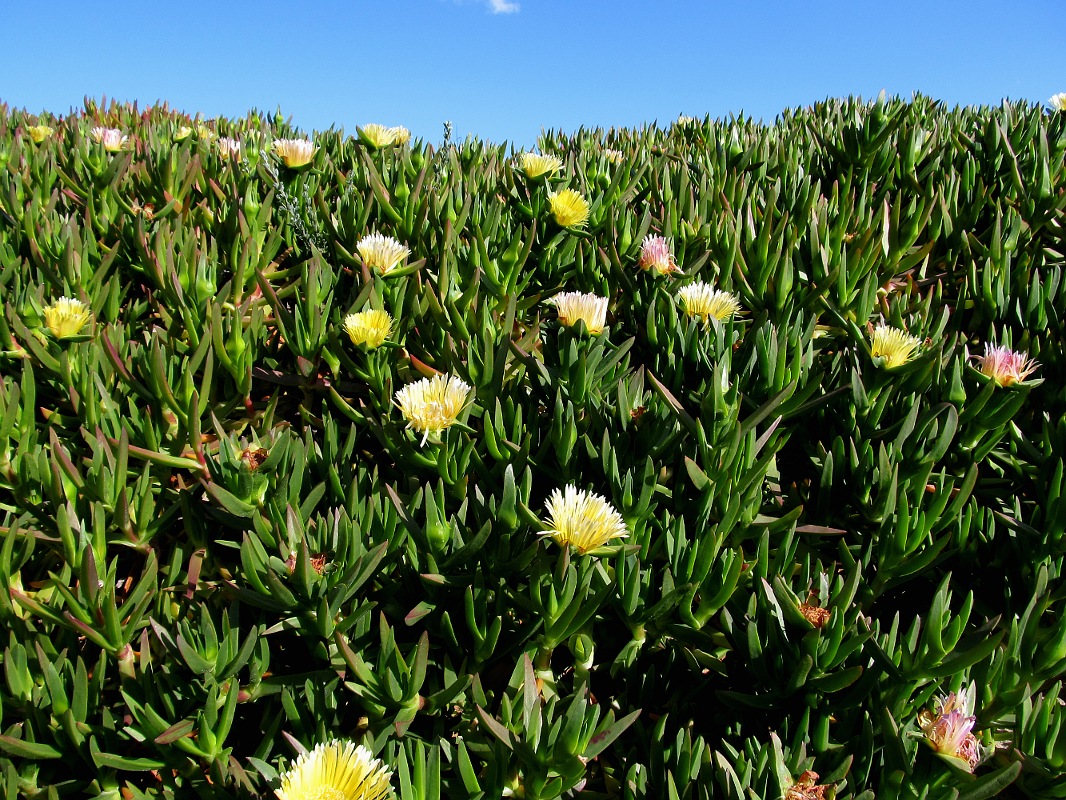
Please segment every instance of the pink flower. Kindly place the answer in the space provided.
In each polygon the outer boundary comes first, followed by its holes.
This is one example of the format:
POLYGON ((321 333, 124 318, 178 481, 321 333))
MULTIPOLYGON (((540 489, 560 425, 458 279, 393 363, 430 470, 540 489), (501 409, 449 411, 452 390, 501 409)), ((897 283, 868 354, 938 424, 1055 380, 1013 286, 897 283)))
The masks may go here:
POLYGON ((965 694, 954 692, 937 699, 934 711, 926 710, 919 715, 918 722, 928 744, 936 753, 972 773, 984 756, 981 746, 972 732, 977 718, 969 713, 972 699, 965 694))
POLYGON ((1038 363, 1029 359, 1026 354, 1014 351, 1004 346, 991 345, 986 343, 984 356, 975 356, 978 363, 978 370, 983 374, 991 378, 998 385, 1004 387, 1023 381, 1038 368, 1038 363))
POLYGON ((668 275, 681 272, 671 251, 669 240, 664 237, 655 235, 647 235, 643 241, 638 266, 643 270, 654 269, 659 275, 668 275))

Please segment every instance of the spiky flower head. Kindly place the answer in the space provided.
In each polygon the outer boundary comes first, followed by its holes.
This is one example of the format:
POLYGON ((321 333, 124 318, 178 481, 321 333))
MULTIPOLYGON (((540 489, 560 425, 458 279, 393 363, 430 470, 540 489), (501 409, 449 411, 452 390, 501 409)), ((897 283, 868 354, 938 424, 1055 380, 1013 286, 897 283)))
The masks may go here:
POLYGON ((556 307, 560 323, 566 326, 574 326, 581 320, 591 334, 598 334, 602 332, 606 324, 606 316, 608 305, 608 299, 591 293, 571 292, 564 292, 553 297, 548 302, 556 307))
POLYGON ((295 168, 305 166, 312 161, 316 148, 313 142, 306 139, 278 139, 273 142, 273 150, 282 160, 286 167, 295 168))
POLYGON ((41 125, 27 126, 26 131, 29 136, 35 143, 39 144, 54 134, 54 129, 48 125, 40 124, 41 125))
POLYGON ((347 315, 344 320, 344 329, 349 336, 353 344, 357 346, 364 346, 368 349, 373 349, 378 347, 387 339, 391 332, 393 324, 393 318, 387 311, 372 309, 366 311, 358 312, 347 315))
POLYGON ((884 359, 882 363, 885 368, 896 368, 909 362, 923 342, 920 338, 912 335, 901 329, 882 324, 871 330, 871 357, 884 359))
POLYGON ((695 126, 699 121, 694 117, 680 114, 675 122, 675 125, 682 128, 695 126))
POLYGON ((236 139, 228 137, 222 137, 218 139, 217 146, 221 156, 224 158, 235 157, 240 157, 241 153, 241 142, 236 139))
POLYGON ((62 297, 54 303, 43 308, 45 322, 54 337, 58 339, 62 339, 77 335, 89 320, 91 316, 88 306, 79 300, 66 297, 62 297))
POLYGON ((393 144, 398 145, 402 145, 407 143, 410 141, 411 135, 410 131, 404 126, 395 126, 388 128, 393 140, 393 144))
POLYGON ((368 269, 377 269, 384 276, 397 267, 410 253, 410 249, 391 237, 375 232, 364 237, 357 243, 356 248, 363 262, 368 269))
POLYGON ((547 523, 549 530, 545 532, 561 547, 573 546, 581 555, 602 546, 613 539, 626 537, 628 532, 625 522, 617 510, 602 496, 567 485, 563 491, 556 489, 546 504, 549 519, 547 523))
POLYGON ((555 220, 561 227, 568 228, 583 226, 589 220, 590 208, 589 204, 581 194, 571 189, 565 189, 557 193, 549 193, 550 210, 555 220))
POLYGON ((1013 351, 1004 346, 993 345, 986 343, 984 356, 974 356, 978 363, 977 369, 983 374, 991 378, 998 386, 1007 387, 1024 380, 1037 369, 1039 365, 1024 353, 1013 351))
POLYGON ((106 151, 111 152, 116 152, 122 150, 126 145, 128 141, 128 136, 123 134, 120 130, 116 129, 97 126, 90 131, 92 138, 103 146, 106 151))
POLYGON ((360 140, 365 144, 374 149, 378 149, 393 145, 397 142, 397 131, 400 129, 375 123, 370 123, 358 129, 360 140))
POLYGON ((689 317, 701 319, 707 324, 711 318, 721 321, 725 321, 740 313, 742 309, 739 300, 735 295, 723 290, 718 290, 708 284, 698 281, 681 287, 678 291, 683 310, 689 317))
POLYGON ((1051 96, 1049 100, 1049 104, 1053 110, 1061 112, 1066 111, 1066 92, 1058 93, 1051 96))
POLYGON ((542 176, 554 174, 560 170, 563 164, 559 158, 553 155, 524 152, 519 158, 520 167, 526 178, 535 179, 542 176))
POLYGON ((607 161, 614 164, 620 164, 624 159, 624 155, 621 150, 613 149, 604 149, 602 152, 607 161))
POLYGON ((644 270, 652 269, 660 275, 669 275, 681 272, 672 253, 670 241, 666 237, 648 234, 643 241, 638 266, 644 270))
POLYGON ((380 800, 392 796, 390 781, 393 774, 362 745, 356 746, 350 741, 337 740, 318 745, 312 750, 303 754, 280 776, 281 784, 276 793, 279 800, 380 800))
POLYGON ((972 685, 966 693, 950 693, 937 699, 932 710, 927 709, 919 714, 918 723, 927 743, 937 754, 966 771, 972 772, 983 758, 984 754, 978 741, 971 731, 977 719, 972 714, 973 698, 976 688, 972 685))
POLYGON ((395 400, 410 428, 423 435, 422 444, 431 438, 437 441, 442 432, 454 423, 467 404, 472 387, 458 377, 445 374, 438 374, 405 386, 396 392, 395 400))
POLYGON ((196 134, 198 138, 207 141, 213 140, 218 137, 218 134, 206 125, 201 123, 197 125, 196 134))

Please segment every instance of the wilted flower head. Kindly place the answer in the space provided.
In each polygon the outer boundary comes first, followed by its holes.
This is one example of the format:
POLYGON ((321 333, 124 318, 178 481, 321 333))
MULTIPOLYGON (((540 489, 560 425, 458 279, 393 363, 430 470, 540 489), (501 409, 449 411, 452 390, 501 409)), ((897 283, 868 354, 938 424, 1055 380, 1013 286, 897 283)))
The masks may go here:
POLYGON ((557 193, 549 193, 550 210, 556 222, 563 227, 578 227, 584 225, 588 220, 590 212, 590 205, 581 194, 571 189, 565 189, 557 193))
POLYGON ((352 742, 338 740, 316 746, 313 750, 302 754, 280 777, 282 782, 276 792, 279 800, 382 800, 392 794, 390 783, 392 773, 362 745, 357 747, 352 742))
POLYGON ((61 339, 77 335, 89 320, 91 315, 88 306, 79 300, 66 297, 62 297, 54 303, 44 308, 45 323, 55 338, 61 339))
POLYGON ((389 313, 382 310, 373 309, 347 315, 344 320, 344 329, 351 339, 352 343, 358 346, 365 346, 369 349, 377 348, 385 341, 391 332, 393 323, 393 319, 389 313))
POLYGON ((922 345, 922 340, 900 329, 882 324, 874 328, 871 334, 871 355, 875 358, 882 358, 884 367, 891 368, 902 366, 912 359, 916 350, 922 345))
POLYGON ((1051 96, 1049 100, 1049 104, 1053 109, 1061 112, 1066 110, 1066 92, 1061 93, 1057 93, 1051 96))
POLYGON ((431 437, 437 440, 443 430, 452 425, 467 404, 471 387, 458 377, 444 374, 438 374, 430 378, 426 378, 405 386, 396 392, 395 401, 411 428, 423 435, 423 444, 431 437))
POLYGON ((696 282, 679 288, 678 292, 683 309, 688 316, 695 318, 701 318, 707 323, 712 317, 722 322, 741 312, 741 306, 737 297, 728 292, 715 289, 711 286, 702 282, 696 282))
POLYGON ((556 489, 547 503, 550 530, 546 532, 560 547, 572 546, 581 554, 602 546, 614 538, 627 537, 628 530, 622 517, 603 496, 577 489, 574 485, 567 485, 563 491, 556 489))
POLYGON ((364 264, 370 269, 378 269, 381 274, 385 275, 398 266, 410 253, 410 249, 391 237, 378 233, 373 233, 364 237, 357 243, 356 248, 364 264))
POLYGON ((366 144, 375 149, 383 148, 397 143, 397 132, 404 129, 392 127, 388 127, 380 124, 372 123, 359 128, 359 138, 366 144))
POLYGON ((1007 387, 1024 380, 1037 369, 1038 363, 1030 359, 1026 354, 1014 351, 1004 346, 991 345, 986 343, 984 356, 975 356, 978 362, 978 371, 991 378, 998 386, 1007 387))
POLYGON ((34 142, 39 144, 49 137, 54 133, 54 129, 48 125, 40 124, 41 125, 27 126, 26 131, 29 136, 34 142))
POLYGON ((816 785, 819 775, 815 771, 807 770, 801 774, 792 786, 787 789, 783 800, 824 800, 826 791, 830 789, 832 785, 816 785))
POLYGON ((644 270, 654 269, 660 275, 668 275, 681 272, 672 254, 669 240, 662 236, 654 235, 647 235, 643 241, 638 266, 644 270))
POLYGON ((926 709, 918 716, 918 722, 927 743, 936 753, 972 773, 983 757, 982 748, 972 732, 976 719, 971 713, 975 689, 972 685, 967 693, 951 693, 937 699, 932 710, 926 709))
POLYGON ((228 137, 223 137, 218 139, 217 145, 221 156, 224 158, 232 157, 239 157, 241 153, 241 142, 236 139, 228 137))
POLYGON ((113 152, 120 151, 127 144, 128 136, 124 135, 120 130, 98 126, 93 128, 90 133, 93 139, 102 145, 106 151, 113 152))
POLYGON ((525 176, 530 179, 534 179, 544 175, 550 175, 556 173, 562 166, 562 161, 554 155, 529 152, 523 152, 519 159, 520 167, 525 176))
POLYGON ((305 139, 278 139, 273 142, 273 150, 283 161, 286 167, 295 168, 307 165, 312 161, 316 149, 314 143, 305 139))
POLYGON ((564 292, 553 297, 548 302, 556 307, 560 322, 566 326, 574 326, 579 321, 583 321, 591 334, 598 334, 602 332, 606 324, 606 316, 608 304, 608 299, 591 293, 571 292, 564 292))

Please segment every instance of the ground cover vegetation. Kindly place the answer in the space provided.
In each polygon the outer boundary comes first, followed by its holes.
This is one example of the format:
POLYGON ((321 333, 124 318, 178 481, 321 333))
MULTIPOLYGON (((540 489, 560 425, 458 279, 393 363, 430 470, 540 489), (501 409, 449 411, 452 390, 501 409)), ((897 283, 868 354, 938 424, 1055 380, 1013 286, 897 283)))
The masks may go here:
POLYGON ((956 109, 922 98, 829 101, 766 123, 688 119, 637 130, 546 132, 529 154, 471 139, 431 146, 395 126, 302 134, 277 114, 206 120, 155 107, 94 103, 62 119, 0 107, 0 779, 5 797, 498 798, 957 798, 1066 796, 1064 543, 1066 114, 1027 103, 956 109))

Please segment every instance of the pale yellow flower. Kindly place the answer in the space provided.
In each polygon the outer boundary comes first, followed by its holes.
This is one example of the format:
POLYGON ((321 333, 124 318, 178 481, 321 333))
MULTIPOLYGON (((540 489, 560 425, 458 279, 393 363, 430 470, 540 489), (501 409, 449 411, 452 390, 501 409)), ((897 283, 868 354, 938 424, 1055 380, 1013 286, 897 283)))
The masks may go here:
POLYGON ((393 319, 389 313, 382 310, 373 309, 347 315, 344 320, 344 328, 353 343, 358 346, 364 346, 369 349, 377 348, 387 339, 391 332, 393 324, 393 319))
POLYGON ((1051 96, 1049 100, 1049 104, 1054 110, 1062 112, 1062 111, 1066 111, 1066 92, 1061 93, 1057 93, 1051 96))
POLYGON ((392 795, 390 781, 393 773, 379 760, 373 758, 369 750, 361 745, 357 747, 352 742, 336 740, 325 744, 320 744, 312 750, 301 755, 281 777, 281 786, 275 791, 279 800, 382 800, 392 795))
POLYGON ((883 358, 883 367, 892 368, 902 366, 912 359, 916 351, 922 345, 922 340, 900 329, 882 324, 874 329, 871 336, 871 355, 875 358, 883 358))
POLYGON ((593 334, 598 334, 602 332, 606 324, 606 316, 608 305, 608 299, 591 293, 571 292, 565 292, 555 296, 547 301, 556 307, 560 323, 566 326, 574 326, 580 321, 584 322, 589 332, 593 334))
POLYGON ((569 485, 562 491, 555 489, 547 504, 549 530, 544 534, 550 536, 560 547, 573 546, 581 555, 602 546, 613 539, 626 537, 628 532, 624 519, 604 497, 569 485))
POLYGON ((192 128, 188 126, 180 126, 173 136, 175 141, 180 142, 188 138, 192 133, 192 128))
POLYGON ((394 126, 388 130, 393 140, 393 144, 398 145, 402 145, 408 143, 411 137, 410 131, 405 126, 394 126))
POLYGON ((549 193, 550 210, 556 222, 562 227, 580 227, 588 221, 590 213, 590 205, 581 194, 571 189, 565 189, 557 193, 549 193))
POLYGON ((972 772, 983 759, 984 753, 980 744, 971 731, 977 719, 972 714, 974 688, 965 693, 951 693, 937 699, 934 710, 925 710, 919 714, 918 723, 925 737, 926 743, 939 755, 962 769, 972 772))
POLYGON ((48 125, 40 124, 42 125, 27 126, 26 131, 29 136, 35 143, 39 144, 54 134, 54 129, 48 125))
POLYGON ((519 159, 520 167, 525 176, 531 180, 542 176, 555 174, 562 166, 562 161, 554 155, 523 152, 519 159))
POLYGON ((603 149, 603 154, 607 161, 614 164, 620 164, 624 159, 624 155, 619 149, 603 149))
POLYGON ((681 272, 671 250, 670 241, 664 237, 655 235, 647 235, 643 241, 638 266, 644 270, 653 270, 660 275, 669 275, 681 272))
POLYGON ((383 148, 395 144, 397 135, 398 128, 392 128, 376 123, 372 123, 358 128, 359 136, 360 140, 369 146, 375 149, 383 148))
POLYGON ((405 386, 396 392, 395 401, 411 429, 423 434, 422 445, 430 438, 437 440, 442 432, 454 423, 467 404, 472 387, 456 376, 438 374, 430 378, 426 378, 405 386))
POLYGON ((702 282, 696 282, 680 288, 678 292, 683 309, 688 316, 694 318, 699 318, 707 322, 712 318, 723 322, 742 312, 738 297, 728 292, 715 289, 711 286, 702 282))
POLYGON ((384 276, 401 264, 410 253, 410 249, 391 237, 378 233, 373 233, 364 237, 357 243, 356 248, 364 264, 370 269, 377 269, 384 276))
POLYGON ((217 138, 217 134, 205 125, 199 124, 196 131, 198 139, 209 140, 217 138))
POLYGON ((53 304, 48 306, 43 309, 46 325, 57 340, 77 335, 90 319, 91 314, 87 305, 80 300, 62 297, 53 304))
POLYGON ((90 131, 92 138, 103 146, 106 151, 111 152, 116 152, 122 150, 127 144, 128 140, 128 136, 123 134, 120 130, 98 126, 90 131))
POLYGON ((241 142, 236 139, 228 137, 222 137, 218 139, 217 144, 220 154, 223 158, 236 157, 240 158, 241 152, 241 142))
POLYGON ((316 148, 312 141, 304 139, 278 139, 273 142, 273 150, 283 161, 286 167, 297 168, 309 164, 313 159, 316 148))
POLYGON ((993 380, 998 386, 1007 387, 1024 380, 1038 368, 1038 363, 1030 359, 1026 354, 1014 351, 1004 346, 990 345, 986 343, 984 356, 976 356, 979 371, 993 380))
POLYGON ((691 127, 699 123, 696 118, 682 114, 680 114, 674 124, 679 127, 691 127))

